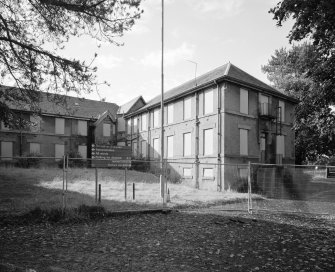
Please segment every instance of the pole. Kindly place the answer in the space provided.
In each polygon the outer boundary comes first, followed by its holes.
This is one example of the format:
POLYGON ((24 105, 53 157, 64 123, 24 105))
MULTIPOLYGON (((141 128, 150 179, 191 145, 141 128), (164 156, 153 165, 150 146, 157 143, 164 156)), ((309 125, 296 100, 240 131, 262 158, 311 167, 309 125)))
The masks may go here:
POLYGON ((64 215, 65 205, 65 191, 64 193, 65 185, 65 155, 63 155, 63 177, 62 192, 62 212, 64 215))
POLYGON ((133 200, 135 200, 135 183, 133 183, 133 200))
POLYGON ((66 165, 65 174, 65 210, 67 206, 67 198, 68 182, 68 156, 65 156, 66 165))
POLYGON ((125 168, 124 175, 124 180, 125 190, 124 197, 125 195, 125 200, 127 200, 127 168, 125 168))
POLYGON ((161 0, 162 10, 162 24, 161 29, 162 27, 161 37, 162 41, 161 46, 161 92, 161 170, 163 171, 164 150, 164 0, 161 0))
POLYGON ((96 204, 98 200, 98 170, 99 169, 95 168, 95 200, 96 204))
POLYGON ((99 194, 98 203, 101 204, 101 184, 99 184, 99 194))
POLYGON ((252 214, 252 205, 251 188, 251 163, 249 160, 248 167, 248 213, 252 214))

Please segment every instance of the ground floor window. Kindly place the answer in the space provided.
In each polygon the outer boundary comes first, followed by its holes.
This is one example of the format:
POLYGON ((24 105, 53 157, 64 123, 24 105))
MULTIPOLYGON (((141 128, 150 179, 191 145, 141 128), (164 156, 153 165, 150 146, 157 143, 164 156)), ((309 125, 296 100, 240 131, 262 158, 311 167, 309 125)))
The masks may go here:
POLYGON ((4 160, 12 160, 13 156, 13 142, 4 141, 2 142, 1 143, 1 159, 4 160))

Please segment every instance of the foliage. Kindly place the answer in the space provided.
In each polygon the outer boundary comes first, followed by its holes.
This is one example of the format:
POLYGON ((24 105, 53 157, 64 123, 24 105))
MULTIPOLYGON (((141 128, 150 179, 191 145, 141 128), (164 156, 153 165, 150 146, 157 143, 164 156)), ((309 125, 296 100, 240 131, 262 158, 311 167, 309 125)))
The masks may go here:
MULTIPOLYGON (((73 151, 68 152, 67 157, 68 155, 68 165, 70 168, 74 168, 74 167, 78 168, 82 168, 82 167, 86 166, 86 160, 84 160, 79 152, 75 151, 71 150, 73 151)), ((58 166, 59 168, 63 168, 63 159, 62 159, 58 161, 58 166)))
POLYGON ((41 155, 38 153, 30 153, 23 156, 17 160, 16 165, 17 167, 26 168, 35 167, 39 167, 42 159, 41 160, 41 155))
POLYGON ((301 100, 296 111, 295 129, 296 135, 296 163, 315 161, 321 155, 331 156, 335 155, 335 143, 334 132, 335 118, 330 107, 335 104, 335 23, 335 1, 317 0, 306 1, 302 0, 285 0, 278 3, 275 7, 270 10, 279 27, 292 16, 294 24, 288 36, 290 42, 308 40, 310 42, 304 42, 299 45, 295 45, 289 50, 283 49, 276 50, 274 56, 269 60, 268 64, 262 67, 263 71, 268 74, 269 80, 273 82, 275 87, 288 94, 301 100))
MULTIPOLYGON (((62 56, 60 52, 71 37, 89 36, 100 41, 121 45, 116 38, 121 36, 132 27, 142 12, 139 8, 141 0, 52 0, 1 0, 0 5, 0 84, 10 81, 14 83, 13 88, 0 88, 0 113, 1 119, 8 123, 16 117, 9 107, 25 105, 31 110, 36 112, 40 109, 38 103, 41 98, 40 90, 50 93, 64 93, 72 90, 78 94, 82 91, 89 92, 96 88, 98 83, 95 76, 96 68, 90 63, 62 56)), ((62 96, 49 96, 57 102, 62 96)))

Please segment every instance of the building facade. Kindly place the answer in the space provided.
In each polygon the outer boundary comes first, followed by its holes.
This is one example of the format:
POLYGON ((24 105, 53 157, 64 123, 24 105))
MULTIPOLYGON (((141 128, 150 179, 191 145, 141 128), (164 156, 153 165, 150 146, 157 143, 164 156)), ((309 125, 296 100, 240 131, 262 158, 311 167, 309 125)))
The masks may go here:
MULTIPOLYGON (((247 176, 245 165, 249 162, 270 163, 278 164, 295 162, 294 146, 294 131, 292 130, 295 106, 297 101, 285 95, 253 77, 232 64, 228 63, 210 72, 171 90, 164 94, 164 158, 167 162, 168 168, 168 178, 176 181, 181 180, 193 184, 197 187, 209 187, 219 190, 231 188, 230 180, 232 175, 247 176), (235 167, 233 172, 231 165, 235 167)), ((133 156, 157 161, 160 157, 161 134, 160 127, 160 95, 139 109, 125 115, 126 125, 127 144, 132 146, 133 156)))
POLYGON ((61 159, 63 155, 71 153, 78 154, 83 158, 90 158, 91 144, 94 143, 116 145, 117 141, 117 113, 118 107, 116 104, 66 96, 64 105, 57 105, 51 101, 46 94, 42 93, 40 104, 41 112, 37 115, 30 111, 12 104, 12 108, 20 118, 19 124, 14 127, 6 127, 1 121, 0 130, 0 150, 1 160, 10 160, 14 157, 38 154, 44 157, 54 158, 57 160, 61 159))

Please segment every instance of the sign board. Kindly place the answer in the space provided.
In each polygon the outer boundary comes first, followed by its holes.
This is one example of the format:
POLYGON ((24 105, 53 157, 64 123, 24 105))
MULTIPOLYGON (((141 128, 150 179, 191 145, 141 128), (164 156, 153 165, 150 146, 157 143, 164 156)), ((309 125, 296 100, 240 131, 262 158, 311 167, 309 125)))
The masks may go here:
POLYGON ((94 167, 130 167, 131 165, 131 156, 132 154, 131 147, 127 146, 114 146, 108 145, 92 144, 92 153, 91 151, 92 158, 92 162, 91 166, 94 167))

